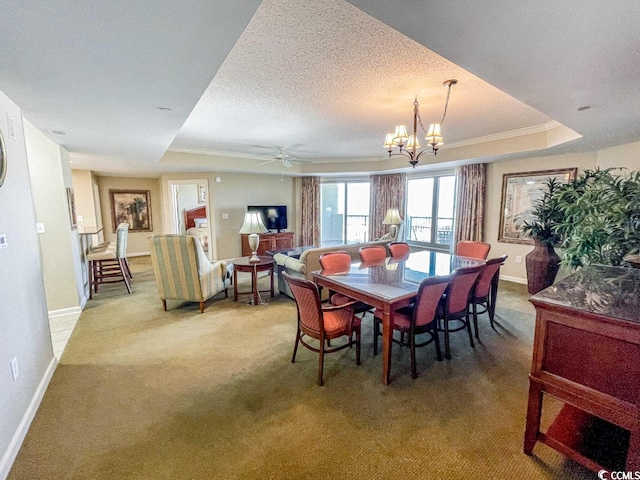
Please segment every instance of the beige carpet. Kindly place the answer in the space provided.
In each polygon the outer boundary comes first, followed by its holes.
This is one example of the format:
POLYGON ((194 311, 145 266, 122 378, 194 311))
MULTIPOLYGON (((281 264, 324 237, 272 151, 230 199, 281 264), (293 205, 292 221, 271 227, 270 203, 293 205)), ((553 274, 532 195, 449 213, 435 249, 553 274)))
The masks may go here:
POLYGON ((453 334, 451 361, 436 362, 433 345, 418 350, 418 379, 410 378, 408 351, 394 346, 391 386, 381 385, 381 357, 372 356, 371 318, 364 319, 362 366, 356 366, 353 349, 326 356, 324 387, 316 387, 317 355, 301 347, 296 364, 290 362, 295 332, 295 303, 279 294, 265 306, 246 305, 247 295, 237 303, 220 295, 208 302, 204 315, 198 312, 198 305, 168 301, 169 312, 162 311, 148 257, 132 259, 134 293, 128 296, 121 285, 106 286, 86 307, 56 371, 11 472, 9 479, 446 479, 559 479, 596 478, 593 474, 542 444, 535 447, 536 456, 527 457, 522 450, 534 317, 524 286, 502 282, 497 313, 500 328, 493 332, 483 316, 480 334, 482 343, 471 350, 464 332, 453 334))

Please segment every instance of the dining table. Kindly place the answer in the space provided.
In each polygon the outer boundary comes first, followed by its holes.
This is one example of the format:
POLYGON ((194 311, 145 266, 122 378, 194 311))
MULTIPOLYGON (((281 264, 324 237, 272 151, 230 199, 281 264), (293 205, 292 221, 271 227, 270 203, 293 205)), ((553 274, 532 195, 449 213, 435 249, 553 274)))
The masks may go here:
POLYGON ((459 256, 447 252, 427 250, 418 250, 410 253, 402 258, 389 257, 381 261, 373 263, 356 262, 352 263, 349 270, 321 270, 312 272, 312 278, 316 284, 331 291, 341 293, 376 308, 382 317, 382 383, 387 386, 390 381, 391 354, 394 316, 396 310, 409 305, 414 301, 421 281, 429 277, 449 275, 459 268, 485 264, 485 260, 459 256))

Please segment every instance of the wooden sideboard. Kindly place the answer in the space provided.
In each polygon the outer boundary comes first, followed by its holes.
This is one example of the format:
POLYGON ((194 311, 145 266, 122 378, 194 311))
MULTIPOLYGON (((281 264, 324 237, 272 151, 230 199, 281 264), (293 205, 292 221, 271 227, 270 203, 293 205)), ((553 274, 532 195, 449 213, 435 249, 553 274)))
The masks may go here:
MULTIPOLYGON (((259 245, 257 253, 259 255, 266 255, 265 251, 269 250, 290 249, 294 247, 294 232, 282 232, 278 233, 267 233, 259 235, 259 245)), ((241 234, 241 238, 242 256, 250 256, 252 253, 248 243, 248 234, 241 234)))
POLYGON ((583 269, 530 298, 536 309, 536 322, 524 448, 524 453, 531 455, 536 442, 544 443, 574 460, 595 471, 610 470, 640 471, 640 270, 618 267, 592 266, 583 269), (546 432, 539 431, 544 395, 549 395, 564 402, 564 406, 546 432))

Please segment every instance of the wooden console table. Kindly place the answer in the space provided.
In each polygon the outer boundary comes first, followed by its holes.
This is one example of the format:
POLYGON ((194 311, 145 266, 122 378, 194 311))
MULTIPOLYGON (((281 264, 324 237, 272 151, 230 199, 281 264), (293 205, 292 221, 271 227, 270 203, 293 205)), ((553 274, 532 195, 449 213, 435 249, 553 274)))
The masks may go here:
POLYGON ((590 266, 529 298, 536 308, 536 323, 524 446, 524 453, 531 455, 537 441, 544 443, 594 471, 605 470, 640 471, 640 270, 618 267, 590 266), (553 396, 565 403, 557 418, 545 433, 539 431, 544 394, 553 396), (593 435, 607 436, 606 440, 596 439, 594 452, 593 435), (611 450, 602 454, 603 446, 611 450))
MULTIPOLYGON (((278 233, 265 233, 259 235, 259 244, 257 252, 258 255, 266 255, 266 251, 286 249, 292 249, 294 246, 294 232, 282 232, 278 233)), ((248 244, 248 234, 241 234, 241 240, 242 256, 251 256, 252 252, 248 244)))

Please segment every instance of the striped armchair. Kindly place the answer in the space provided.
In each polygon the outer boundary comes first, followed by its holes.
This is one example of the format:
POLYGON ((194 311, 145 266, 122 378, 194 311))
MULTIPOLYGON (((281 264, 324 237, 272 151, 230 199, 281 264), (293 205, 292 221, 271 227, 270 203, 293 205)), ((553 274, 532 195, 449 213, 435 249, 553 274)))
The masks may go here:
POLYGON ((159 295, 165 311, 167 310, 166 300, 171 299, 195 302, 200 302, 200 312, 204 312, 204 301, 223 291, 227 298, 227 287, 231 285, 233 269, 233 263, 222 260, 212 263, 206 256, 199 241, 194 236, 168 234, 166 235, 154 235, 149 238, 151 256, 159 295))

